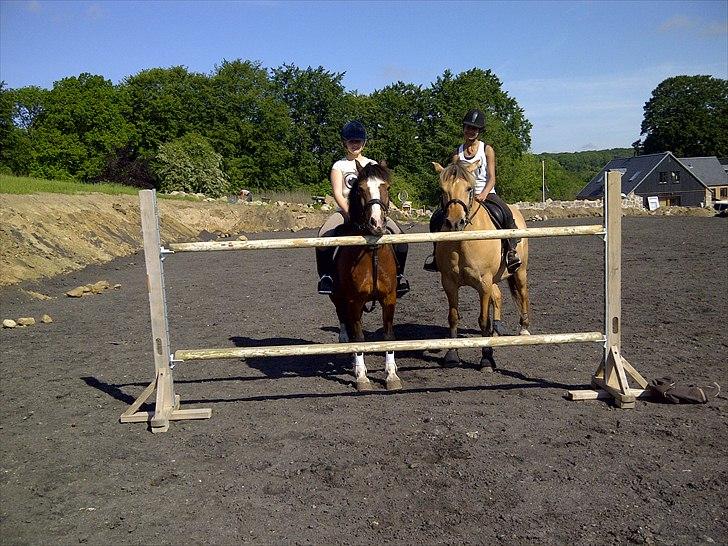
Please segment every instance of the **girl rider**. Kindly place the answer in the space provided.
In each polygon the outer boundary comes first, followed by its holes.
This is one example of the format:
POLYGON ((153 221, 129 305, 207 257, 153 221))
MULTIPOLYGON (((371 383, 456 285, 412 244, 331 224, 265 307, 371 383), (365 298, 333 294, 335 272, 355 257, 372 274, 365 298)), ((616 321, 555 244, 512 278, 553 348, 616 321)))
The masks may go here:
MULTIPOLYGON (((363 150, 366 143, 366 132, 364 127, 359 121, 353 121, 346 124, 340 132, 346 156, 332 165, 330 176, 334 198, 338 206, 338 210, 328 218, 318 233, 319 237, 333 236, 337 227, 348 221, 348 195, 357 177, 356 160, 362 167, 374 161, 362 155, 363 150)), ((319 275, 318 288, 319 294, 331 294, 333 290, 334 257, 335 247, 316 247, 317 270, 319 275)), ((401 297, 411 289, 404 275, 404 271, 408 248, 406 244, 394 245, 397 267, 397 296, 401 297)), ((392 233, 396 234, 403 233, 401 229, 392 219, 387 217, 387 229, 392 233)))
MULTIPOLYGON (((510 208, 495 192, 496 177, 495 172, 496 163, 494 150, 491 146, 478 139, 485 126, 485 117, 483 112, 474 109, 467 112, 463 120, 463 142, 456 151, 452 161, 466 161, 471 164, 480 159, 480 165, 475 172, 475 178, 474 199, 479 202, 487 201, 495 204, 501 209, 505 223, 503 228, 512 229, 516 228, 510 208)), ((505 258, 507 270, 511 273, 515 272, 521 264, 521 260, 516 251, 517 239, 504 239, 507 249, 505 258)), ((430 231, 435 232, 441 230, 445 212, 438 208, 433 214, 430 221, 430 231)), ((437 271, 434 253, 426 259, 424 269, 428 271, 437 271)))

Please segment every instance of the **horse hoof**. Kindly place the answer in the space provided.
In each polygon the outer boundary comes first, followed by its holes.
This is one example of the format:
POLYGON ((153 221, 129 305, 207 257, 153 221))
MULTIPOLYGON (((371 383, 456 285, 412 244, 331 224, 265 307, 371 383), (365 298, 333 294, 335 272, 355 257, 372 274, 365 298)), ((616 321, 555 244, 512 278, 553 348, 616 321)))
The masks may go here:
POLYGON ((371 391, 373 390, 371 382, 367 379, 356 380, 356 387, 357 391, 362 392, 371 391))
POLYGON ((483 356, 480 361, 480 371, 486 373, 490 373, 494 372, 496 367, 493 359, 483 356))
POLYGON ((386 389, 389 391, 394 391, 401 390, 403 386, 402 381, 398 378, 394 378, 396 379, 387 379, 386 382, 386 389))
POLYGON ((524 335, 526 336, 531 335, 528 329, 524 328, 522 328, 519 333, 521 334, 519 335, 524 335))
POLYGON ((444 360, 444 364, 447 366, 455 366, 461 363, 460 359, 456 350, 450 348, 445 355, 444 360))

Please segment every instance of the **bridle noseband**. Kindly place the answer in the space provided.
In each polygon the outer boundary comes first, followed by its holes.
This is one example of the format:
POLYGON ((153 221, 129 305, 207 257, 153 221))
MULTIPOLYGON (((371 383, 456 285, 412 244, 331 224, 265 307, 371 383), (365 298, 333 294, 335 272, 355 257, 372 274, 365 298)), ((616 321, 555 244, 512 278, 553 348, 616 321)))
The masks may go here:
MULTIPOLYGON (((451 199, 443 204, 442 207, 443 212, 446 212, 448 208, 452 205, 459 205, 463 207, 465 216, 466 217, 465 226, 466 226, 472 223, 472 220, 477 213, 480 207, 482 207, 482 202, 478 201, 478 208, 476 208, 472 215, 469 215, 470 207, 471 209, 474 199, 475 191, 473 187, 471 187, 470 192, 470 196, 469 203, 467 204, 461 200, 456 198, 451 199)), ((445 195, 443 191, 443 197, 445 195)))

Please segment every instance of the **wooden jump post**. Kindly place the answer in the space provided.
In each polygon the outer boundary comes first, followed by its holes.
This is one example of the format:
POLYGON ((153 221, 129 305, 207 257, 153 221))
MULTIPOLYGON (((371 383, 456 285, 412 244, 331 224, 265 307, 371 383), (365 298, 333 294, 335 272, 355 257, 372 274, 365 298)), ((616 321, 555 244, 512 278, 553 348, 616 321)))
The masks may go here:
POLYGON ((647 384, 643 377, 621 356, 621 174, 615 170, 605 174, 604 225, 457 232, 315 238, 217 242, 170 243, 170 250, 161 247, 156 193, 152 190, 139 191, 150 309, 155 367, 155 378, 120 418, 120 422, 150 422, 152 432, 166 432, 172 420, 203 419, 211 417, 211 408, 180 409, 180 396, 175 394, 172 369, 177 362, 199 360, 308 355, 479 347, 495 347, 571 343, 598 342, 604 344, 604 356, 591 380, 595 390, 569 391, 569 398, 576 400, 612 398, 619 407, 634 407, 636 397, 641 395, 647 384), (173 354, 170 347, 163 268, 164 255, 176 252, 300 248, 331 246, 349 246, 396 243, 500 239, 516 237, 528 238, 603 234, 605 241, 605 332, 587 332, 520 336, 366 342, 235 348, 178 350, 173 354), (155 411, 139 411, 140 406, 156 391, 155 411), (642 389, 629 388, 627 374, 636 380, 642 389))

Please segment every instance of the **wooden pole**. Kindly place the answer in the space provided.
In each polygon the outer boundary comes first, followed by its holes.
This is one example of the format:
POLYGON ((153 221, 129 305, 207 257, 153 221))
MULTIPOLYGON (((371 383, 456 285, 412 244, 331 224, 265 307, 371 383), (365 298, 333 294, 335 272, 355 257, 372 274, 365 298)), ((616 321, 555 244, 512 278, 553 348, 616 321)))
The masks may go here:
POLYGON ((272 240, 222 241, 175 243, 169 245, 170 250, 177 252, 274 249, 375 245, 409 243, 495 239, 588 235, 604 235, 603 225, 587 225, 585 226, 575 226, 536 228, 423 233, 371 236, 316 237, 310 238, 297 238, 272 240))
POLYGON ((139 196, 149 300, 155 370, 155 378, 140 396, 120 418, 120 422, 130 422, 149 421, 154 433, 168 431, 169 421, 177 419, 206 418, 210 416, 210 410, 201 409, 187 410, 179 410, 179 397, 174 394, 173 376, 171 366, 171 352, 169 340, 169 332, 160 239, 159 222, 156 195, 153 190, 141 190, 139 196), (137 412, 138 409, 156 389, 155 412, 137 412))
POLYGON ((199 349, 179 350, 175 352, 175 361, 231 359, 262 357, 298 356, 333 354, 346 354, 360 352, 366 353, 396 351, 408 351, 434 349, 453 349, 473 347, 496 347, 589 342, 599 342, 604 343, 605 339, 601 332, 574 333, 534 335, 491 337, 478 337, 419 340, 407 340, 375 342, 329 343, 321 344, 291 345, 260 347, 243 347, 212 349, 199 349))
POLYGON ((592 378, 593 386, 608 393, 619 407, 628 408, 634 407, 636 398, 628 383, 627 374, 633 377, 644 390, 648 383, 621 355, 621 235, 622 231, 621 186, 622 174, 618 171, 607 171, 605 175, 604 213, 605 241, 605 276, 604 281, 605 291, 605 331, 606 341, 602 361, 592 378))

